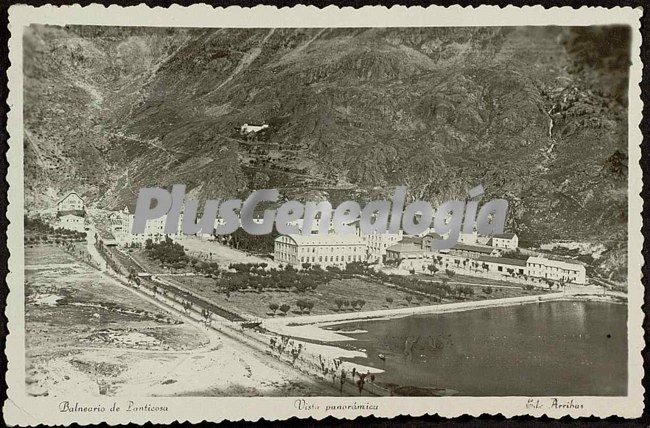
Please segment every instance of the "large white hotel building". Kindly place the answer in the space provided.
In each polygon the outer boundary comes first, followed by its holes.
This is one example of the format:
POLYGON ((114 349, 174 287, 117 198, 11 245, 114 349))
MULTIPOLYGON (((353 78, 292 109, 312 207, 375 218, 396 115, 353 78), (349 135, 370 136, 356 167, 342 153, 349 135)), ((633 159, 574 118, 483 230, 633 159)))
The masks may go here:
POLYGON ((276 238, 274 246, 275 261, 300 267, 304 263, 309 263, 313 265, 319 265, 324 268, 328 266, 335 266, 343 268, 350 262, 360 262, 366 260, 366 243, 356 235, 337 235, 333 234, 323 235, 308 235, 292 234, 290 235, 283 235, 276 238))

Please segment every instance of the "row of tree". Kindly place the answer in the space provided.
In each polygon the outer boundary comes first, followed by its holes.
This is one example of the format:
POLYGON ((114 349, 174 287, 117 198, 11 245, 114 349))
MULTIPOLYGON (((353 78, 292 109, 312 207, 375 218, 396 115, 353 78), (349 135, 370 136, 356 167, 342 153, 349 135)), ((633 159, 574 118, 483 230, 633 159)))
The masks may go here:
POLYGON ((334 302, 337 307, 339 311, 343 308, 350 308, 355 310, 357 309, 361 310, 366 303, 364 299, 351 300, 340 298, 334 298, 334 302))
MULTIPOLYGON (((300 299, 296 301, 296 305, 300 313, 309 313, 315 305, 313 301, 308 300, 300 299)), ((284 315, 291 309, 291 305, 286 303, 280 304, 272 302, 268 306, 272 312, 274 316, 279 309, 284 315)))

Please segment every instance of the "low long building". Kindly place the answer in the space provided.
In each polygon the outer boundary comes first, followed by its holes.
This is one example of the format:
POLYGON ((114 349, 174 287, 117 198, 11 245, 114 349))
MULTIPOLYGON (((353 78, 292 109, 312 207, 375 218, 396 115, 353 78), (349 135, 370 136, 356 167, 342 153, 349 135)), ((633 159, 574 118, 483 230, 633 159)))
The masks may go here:
POLYGON ((419 259, 432 258, 432 254, 426 250, 422 248, 422 245, 415 242, 402 240, 396 244, 386 249, 386 260, 396 260, 419 259))
POLYGON ((473 258, 477 258, 481 256, 497 256, 501 255, 502 251, 500 249, 489 246, 479 245, 472 245, 460 243, 456 243, 449 251, 450 254, 459 256, 464 257, 473 258))
POLYGON ((478 264, 484 269, 489 272, 495 272, 507 276, 527 275, 527 259, 515 259, 502 257, 480 256, 477 260, 478 264))
POLYGON ((584 265, 580 264, 534 256, 527 259, 527 273, 529 276, 548 279, 556 281, 561 281, 579 284, 586 284, 586 270, 584 265))
POLYGON ((350 262, 361 262, 366 260, 366 244, 360 237, 353 235, 337 235, 333 234, 323 235, 308 235, 293 234, 289 235, 282 235, 275 239, 274 250, 274 260, 280 263, 284 263, 300 267, 304 262, 323 267, 332 266, 343 268, 350 262))
POLYGON ((434 257, 441 269, 462 269, 472 275, 477 274, 497 274, 506 277, 523 279, 527 277, 536 278, 558 282, 572 283, 582 285, 587 283, 585 267, 581 264, 565 261, 554 260, 543 257, 534 256, 520 259, 482 255, 476 258, 468 258, 451 253, 437 253, 434 257))

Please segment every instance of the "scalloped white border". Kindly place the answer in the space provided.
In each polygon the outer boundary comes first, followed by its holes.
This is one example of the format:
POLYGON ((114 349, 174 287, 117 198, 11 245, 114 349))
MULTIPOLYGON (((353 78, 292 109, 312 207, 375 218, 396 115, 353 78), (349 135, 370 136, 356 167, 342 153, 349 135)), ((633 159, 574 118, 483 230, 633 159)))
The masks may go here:
MULTIPOLYGON (((644 315, 641 308, 644 296, 641 274, 642 259, 641 211, 643 202, 640 195, 642 185, 640 165, 642 136, 639 126, 642 117, 640 48, 641 42, 640 25, 641 9, 621 8, 557 7, 546 9, 541 6, 513 7, 484 6, 476 7, 396 7, 370 6, 357 9, 351 8, 301 6, 278 8, 270 6, 214 8, 208 5, 159 7, 151 8, 145 5, 127 7, 95 5, 88 6, 11 6, 9 10, 9 56, 11 65, 8 71, 10 112, 8 118, 9 144, 8 157, 9 207, 8 247, 10 251, 8 282, 10 289, 6 311, 9 333, 6 344, 8 397, 4 404, 3 415, 7 424, 24 426, 81 423, 157 423, 238 420, 282 420, 292 417, 321 419, 330 416, 351 419, 362 416, 392 417, 405 414, 413 415, 436 414, 447 417, 487 414, 547 416, 558 418, 565 415, 606 417, 616 415, 628 418, 640 417, 643 409, 643 389, 641 383, 644 374, 641 352, 644 347, 642 322, 644 315), (26 397, 25 390, 23 211, 24 207, 23 183, 22 40, 23 27, 32 23, 61 25, 70 24, 139 26, 231 27, 384 27, 556 25, 585 25, 624 24, 631 26, 633 34, 629 92, 628 274, 629 282, 628 355, 628 397, 573 397, 585 407, 581 410, 526 409, 527 397, 384 397, 378 398, 342 397, 309 399, 322 404, 321 411, 297 412, 293 405, 295 398, 243 398, 239 397, 147 398, 147 402, 169 406, 169 412, 136 414, 118 413, 67 414, 57 412, 59 399, 43 397, 26 397), (355 402, 374 402, 379 406, 377 411, 350 411, 324 412, 324 403, 351 404, 355 402)), ((84 401, 109 405, 114 401, 125 403, 125 398, 103 398, 84 401)))

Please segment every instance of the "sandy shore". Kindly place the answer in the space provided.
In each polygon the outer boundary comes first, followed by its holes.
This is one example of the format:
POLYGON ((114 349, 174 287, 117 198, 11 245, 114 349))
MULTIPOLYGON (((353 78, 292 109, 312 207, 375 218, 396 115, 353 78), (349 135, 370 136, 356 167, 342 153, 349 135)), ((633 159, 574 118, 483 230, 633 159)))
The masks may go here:
MULTIPOLYGON (((531 304, 543 302, 566 300, 582 300, 612 302, 620 302, 621 296, 558 292, 540 295, 443 304, 362 312, 265 319, 261 325, 271 332, 296 338, 332 343, 332 345, 304 342, 305 350, 312 354, 319 354, 328 359, 352 358, 356 356, 367 357, 365 350, 348 350, 336 346, 333 342, 348 341, 353 341, 355 333, 364 331, 336 332, 326 329, 327 326, 360 320, 394 319, 413 315, 450 313, 488 308, 502 307, 531 304)), ((350 371, 353 366, 359 372, 379 373, 383 370, 344 361, 345 369, 350 371)))
POLYGON ((323 315, 288 317, 268 319, 264 320, 262 324, 267 330, 280 334, 300 338, 330 342, 355 340, 354 338, 322 328, 330 325, 343 323, 351 321, 399 318, 413 315, 438 314, 489 308, 500 307, 551 301, 575 299, 601 301, 613 301, 611 297, 593 294, 581 289, 582 293, 570 292, 572 293, 561 292, 530 296, 523 296, 508 298, 452 303, 361 312, 327 314, 323 315))

